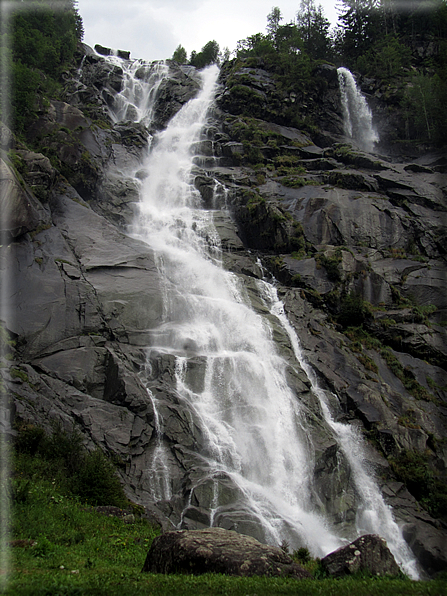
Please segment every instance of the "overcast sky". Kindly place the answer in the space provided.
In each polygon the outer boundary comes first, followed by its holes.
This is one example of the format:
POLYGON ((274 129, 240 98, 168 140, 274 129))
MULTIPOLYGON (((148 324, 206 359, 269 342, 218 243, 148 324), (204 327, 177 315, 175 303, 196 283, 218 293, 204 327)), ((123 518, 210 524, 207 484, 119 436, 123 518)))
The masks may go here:
MULTIPOLYGON (((170 58, 179 44, 184 46, 189 56, 192 50, 199 51, 210 40, 216 40, 221 49, 228 47, 232 52, 236 47, 237 41, 259 32, 265 32, 267 22, 266 18, 273 6, 279 6, 284 19, 283 23, 291 22, 300 6, 300 0, 229 0, 78 0, 78 9, 84 23, 85 34, 84 42, 92 47, 97 44, 112 48, 131 51, 131 58, 140 58, 151 60, 170 58)), ((324 0, 315 3, 322 4, 325 16, 335 25, 338 15, 334 1, 324 0)))

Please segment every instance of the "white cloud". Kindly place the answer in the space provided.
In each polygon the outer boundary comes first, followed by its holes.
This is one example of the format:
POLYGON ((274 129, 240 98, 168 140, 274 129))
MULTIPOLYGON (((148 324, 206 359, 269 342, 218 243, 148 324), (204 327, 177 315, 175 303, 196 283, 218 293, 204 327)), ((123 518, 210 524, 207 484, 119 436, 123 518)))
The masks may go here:
MULTIPOLYGON (((85 42, 91 46, 98 44, 116 49, 130 50, 132 58, 142 58, 150 60, 169 58, 180 43, 184 46, 189 54, 194 50, 199 51, 210 40, 216 40, 221 48, 226 47, 234 51, 238 40, 259 32, 265 32, 266 18, 273 6, 279 5, 285 22, 293 20, 299 5, 299 0, 287 0, 275 2, 275 0, 226 0, 226 2, 211 0, 139 0, 78 0, 78 10, 84 22, 85 42)), ((337 16, 334 3, 324 0, 316 4, 322 4, 327 17, 335 24, 337 16)))

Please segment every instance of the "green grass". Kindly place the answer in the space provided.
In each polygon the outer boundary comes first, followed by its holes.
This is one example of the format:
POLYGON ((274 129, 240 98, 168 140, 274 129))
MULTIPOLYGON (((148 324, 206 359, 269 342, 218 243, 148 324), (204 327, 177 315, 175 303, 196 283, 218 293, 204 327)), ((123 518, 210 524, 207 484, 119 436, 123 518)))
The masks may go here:
POLYGON ((44 479, 38 465, 34 475, 17 470, 25 468, 22 461, 15 469, 11 490, 13 509, 10 532, 10 541, 24 541, 20 545, 10 547, 11 571, 6 594, 82 594, 98 589, 92 593, 108 593, 104 588, 110 583, 120 585, 125 577, 138 577, 150 544, 158 532, 148 524, 146 520, 135 516, 131 524, 118 517, 110 517, 97 512, 94 508, 78 499, 64 494, 56 479, 44 479))
MULTIPOLYGON (((149 574, 141 572, 149 548, 158 531, 136 513, 130 524, 120 517, 109 517, 98 512, 82 498, 64 490, 63 474, 58 482, 54 467, 43 465, 44 460, 38 455, 24 451, 24 438, 29 452, 31 438, 36 438, 36 431, 22 436, 22 451, 13 454, 10 492, 13 512, 10 530, 10 567, 5 586, 5 574, 1 577, 5 595, 56 596, 93 595, 97 596, 230 595, 251 596, 290 595, 351 596, 355 594, 370 596, 390 595, 397 596, 440 596, 446 593, 447 581, 416 582, 406 579, 355 577, 336 580, 327 578, 304 580, 259 577, 243 578, 212 574, 202 576, 149 574)), ((316 560, 303 563, 312 573, 316 560)))
POLYGON ((11 548, 11 567, 5 594, 10 595, 48 596, 89 595, 113 596, 152 595, 224 595, 257 596, 277 594, 292 595, 350 596, 356 594, 375 596, 391 594, 395 596, 440 596, 446 593, 447 581, 415 582, 405 579, 355 577, 342 579, 316 579, 299 581, 287 578, 242 578, 211 574, 201 576, 146 574, 141 572, 149 547, 157 532, 143 519, 137 519, 131 525, 116 517, 108 517, 73 499, 61 495, 55 481, 34 478, 15 503, 10 538, 31 541, 28 546, 11 548))
POLYGON ((364 596, 444 596, 447 586, 446 581, 414 582, 405 579, 373 578, 357 578, 313 580, 296 580, 285 578, 268 578, 264 577, 242 578, 225 576, 220 574, 206 574, 201 576, 181 575, 142 574, 135 563, 131 566, 99 566, 94 569, 81 569, 77 575, 66 569, 49 569, 42 566, 39 570, 27 567, 15 572, 4 594, 11 595, 47 596, 52 595, 139 596, 175 596, 188 595, 192 596, 207 595, 212 596, 223 595, 246 596, 296 595, 307 596, 350 596, 360 594, 364 596))

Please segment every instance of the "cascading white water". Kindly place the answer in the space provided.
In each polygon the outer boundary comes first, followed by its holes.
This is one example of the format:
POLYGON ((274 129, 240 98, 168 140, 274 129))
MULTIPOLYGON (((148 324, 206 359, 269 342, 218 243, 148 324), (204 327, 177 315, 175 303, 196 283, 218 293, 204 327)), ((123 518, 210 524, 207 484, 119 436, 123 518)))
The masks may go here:
POLYGON ((123 89, 114 98, 114 102, 113 106, 109 111, 113 121, 118 122, 124 121, 141 122, 147 126, 152 122, 154 104, 160 84, 168 76, 169 70, 168 66, 164 61, 146 62, 142 60, 129 61, 113 56, 109 56, 108 61, 123 70, 123 89))
MULTIPOLYGON (((313 481, 315 451, 307 413, 286 381, 288 363, 277 353, 270 321, 251 307, 249 294, 239 278, 222 268, 219 238, 213 224, 213 212, 204 210, 200 195, 190 181, 194 163, 194 148, 199 142, 216 90, 217 67, 212 67, 202 72, 203 86, 197 97, 184 105, 157 139, 145 164, 148 175, 143 184, 138 216, 133 231, 154 249, 164 286, 164 315, 162 323, 153 332, 148 358, 153 352, 175 356, 176 395, 193 422, 199 424, 204 437, 204 446, 200 454, 201 484, 205 476, 210 486, 209 523, 218 525, 228 509, 228 501, 222 506, 220 496, 226 481, 230 479, 240 512, 260 527, 266 541, 279 544, 285 539, 292 548, 307 546, 314 556, 323 556, 346 542, 331 527, 321 507, 317 507, 313 481), (200 374, 190 375, 190 360, 201 363, 200 374)), ((414 576, 411 561, 397 527, 377 488, 363 468, 359 442, 350 429, 333 421, 323 394, 316 384, 312 371, 302 357, 298 342, 271 287, 260 284, 259 289, 271 311, 289 335, 297 360, 310 379, 325 421, 327 432, 331 432, 351 465, 361 502, 358 517, 359 530, 379 533, 389 541, 398 560, 414 576)), ((167 476, 168 459, 161 438, 164 422, 158 411, 159 403, 147 389, 155 411, 156 442, 150 476, 160 473, 161 479, 154 479, 154 498, 170 499, 172 493, 167 476)), ((182 515, 181 523, 197 486, 192 482, 182 515)))
MULTIPOLYGON (((158 411, 158 406, 157 401, 150 388, 146 386, 147 393, 153 408, 154 416, 153 424, 155 435, 155 445, 153 449, 151 466, 147 472, 150 484, 150 494, 154 502, 163 499, 169 499, 172 495, 170 483, 170 474, 167 449, 163 443, 162 438, 162 432, 163 422, 158 411)), ((149 365, 145 366, 142 372, 142 379, 143 385, 146 385, 146 380, 150 375, 149 365)))
POLYGON ((359 89, 351 72, 346 67, 341 67, 337 69, 342 102, 343 113, 344 117, 344 129, 345 135, 351 138, 358 144, 361 149, 371 152, 374 148, 374 144, 379 141, 379 137, 372 123, 372 113, 364 97, 359 89))
MULTIPOLYGON (((356 521, 358 534, 375 533, 385 538, 390 549, 406 574, 413 579, 419 579, 416 563, 406 543, 398 526, 393 518, 391 509, 385 503, 374 478, 374 474, 365 465, 365 457, 363 441, 357 430, 349 425, 336 422, 333 418, 329 406, 327 392, 319 386, 315 373, 304 357, 297 334, 288 321, 283 304, 279 299, 275 289, 272 285, 265 282, 260 282, 260 290, 264 297, 271 313, 279 320, 289 337, 297 360, 311 382, 314 395, 318 398, 325 420, 333 430, 339 446, 349 465, 352 472, 356 490, 360 497, 360 505, 357 511, 356 521)), ((338 401, 335 395, 331 393, 331 397, 338 401)))
POLYGON ((144 183, 136 231, 156 252, 165 282, 167 302, 165 320, 153 334, 153 349, 177 355, 177 390, 200 423, 206 437, 206 454, 202 455, 211 479, 222 472, 232 479, 269 540, 278 543, 286 536, 292 546, 306 544, 316 555, 321 556, 342 544, 342 540, 330 531, 324 519, 311 505, 312 449, 306 420, 301 408, 286 381, 286 363, 275 351, 271 330, 261 316, 251 310, 245 290, 235 275, 223 269, 212 246, 218 242, 211 213, 202 209, 200 195, 189 182, 193 159, 190 149, 198 140, 214 95, 217 71, 215 67, 203 72, 203 91, 181 109, 159 136, 146 164, 148 176, 144 183), (203 385, 199 390, 189 382, 186 374, 188 357, 190 353, 205 359, 203 385))

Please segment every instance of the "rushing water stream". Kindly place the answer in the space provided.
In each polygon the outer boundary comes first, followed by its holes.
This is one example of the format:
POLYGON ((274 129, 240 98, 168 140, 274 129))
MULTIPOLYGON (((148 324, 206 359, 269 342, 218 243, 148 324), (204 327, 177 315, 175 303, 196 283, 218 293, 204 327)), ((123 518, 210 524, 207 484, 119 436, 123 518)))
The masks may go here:
POLYGON ((369 152, 373 151, 375 143, 379 142, 379 137, 372 123, 372 113, 351 72, 346 67, 341 67, 337 69, 343 109, 345 135, 354 140, 359 146, 362 149, 369 152))
MULTIPOLYGON (((306 545, 314 556, 323 556, 346 542, 346 537, 338 534, 320 506, 314 483, 315 449, 308 412, 286 380, 290 360, 286 361, 275 345, 275 329, 280 330, 291 346, 296 370, 304 370, 321 413, 321 425, 337 444, 350 466, 358 502, 356 524, 358 533, 378 533, 386 539, 397 560, 412 577, 416 577, 414 563, 395 523, 370 473, 365 470, 361 438, 352 429, 333 420, 325 392, 319 388, 314 373, 303 357, 298 338, 289 323, 273 286, 264 281, 257 281, 258 297, 264 308, 253 309, 249 291, 239 277, 223 268, 219 238, 213 223, 213 211, 204 209, 200 195, 191 182, 195 148, 209 119, 216 88, 217 66, 201 72, 202 88, 196 98, 188 102, 172 119, 166 129, 157 135, 145 164, 147 176, 142 184, 140 205, 133 232, 153 248, 164 285, 164 315, 162 323, 153 331, 151 345, 148 349, 148 368, 152 353, 174 355, 176 391, 183 408, 202 431, 203 446, 199 454, 200 479, 190 481, 191 486, 180 524, 191 502, 194 491, 208 487, 209 524, 222 525, 230 516, 244 523, 232 525, 242 531, 258 526, 254 534, 271 543, 281 544, 285 539, 292 548, 306 545)), ((153 66, 145 84, 135 80, 135 66, 128 66, 128 84, 116 102, 115 119, 133 114, 135 120, 148 121, 161 76, 167 76, 167 66, 153 66)), ((163 442, 163 416, 159 414, 157 398, 148 390, 155 413, 155 445, 152 468, 147 472, 153 481, 153 500, 169 500, 172 496, 168 447, 163 442)))

